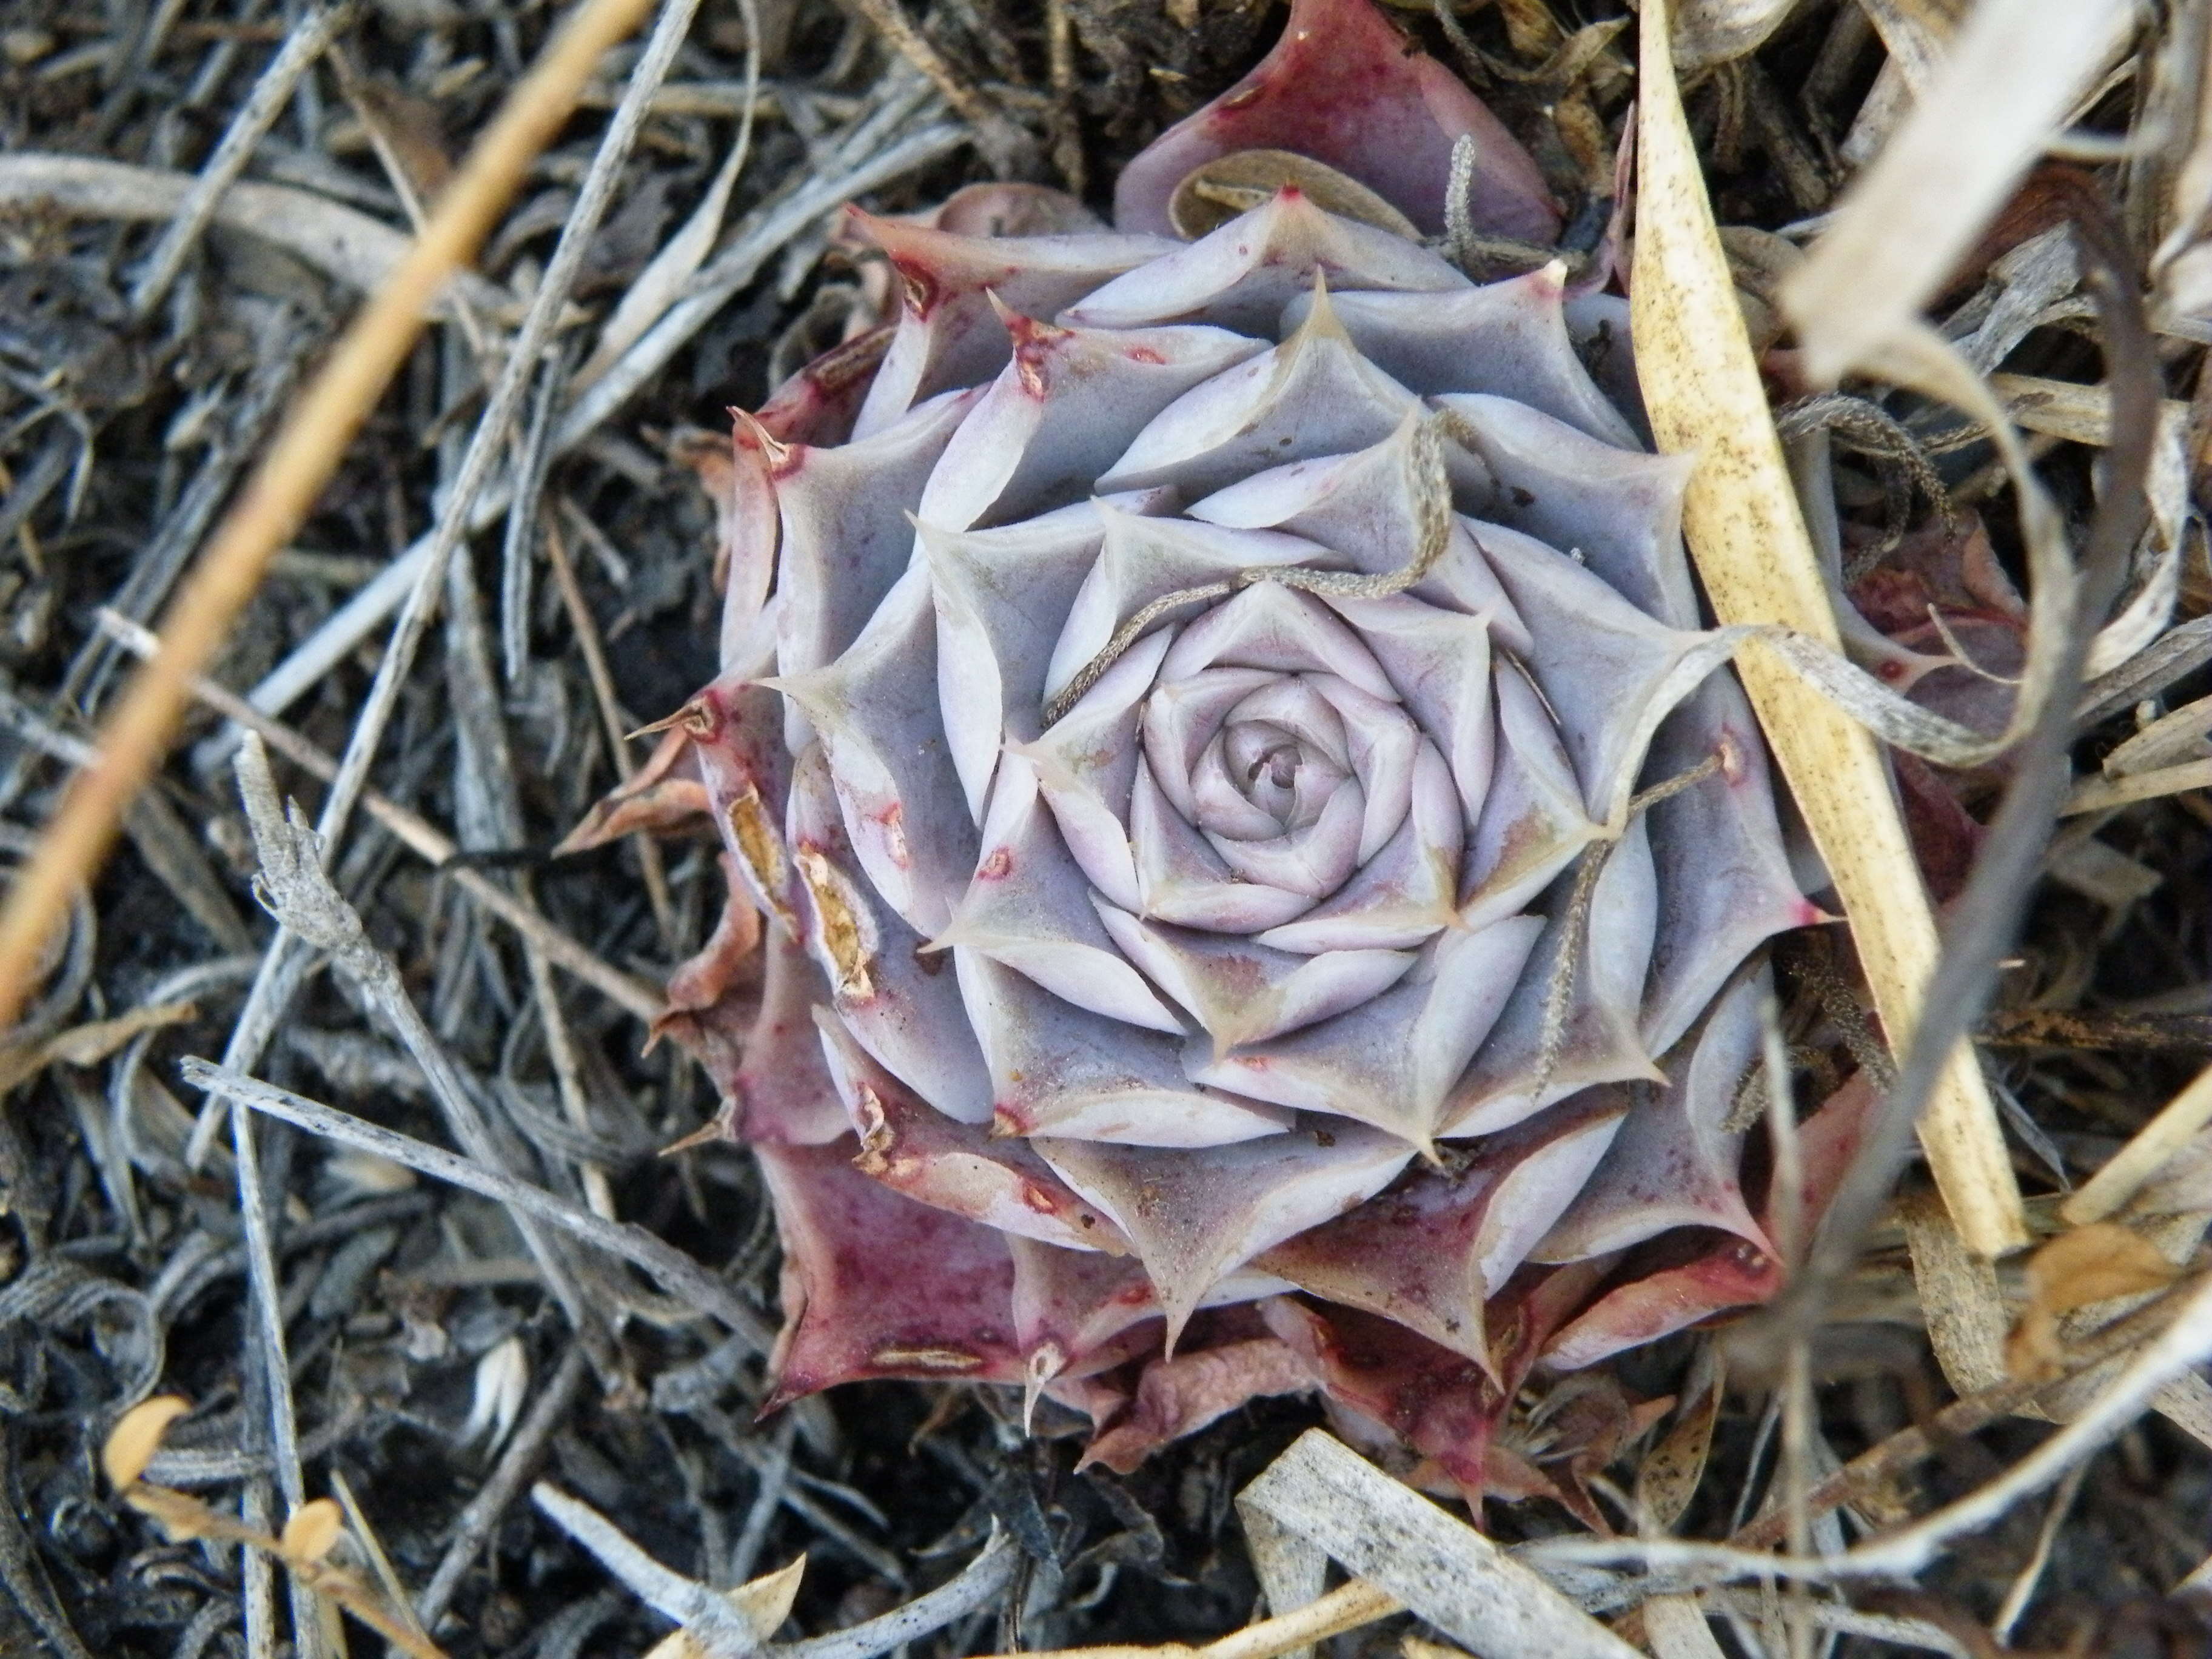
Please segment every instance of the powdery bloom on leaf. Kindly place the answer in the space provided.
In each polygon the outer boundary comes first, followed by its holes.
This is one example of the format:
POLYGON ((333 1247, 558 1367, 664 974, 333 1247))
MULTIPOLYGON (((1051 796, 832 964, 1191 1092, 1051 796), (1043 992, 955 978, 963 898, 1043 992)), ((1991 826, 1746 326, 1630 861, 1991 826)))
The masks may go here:
MULTIPOLYGON (((1815 916, 1789 875, 1759 734, 1726 663, 1735 638, 1704 627, 1678 531, 1685 464, 1643 451, 1638 420, 1591 378, 1582 349, 1608 345, 1607 384, 1621 386, 1624 319, 1600 299, 1567 302, 1559 267, 1480 287, 1426 246, 1282 190, 1188 244, 1166 237, 1165 199, 1190 167, 1238 148, 1302 149, 1437 229, 1454 140, 1473 136, 1477 223, 1542 240, 1559 222, 1534 167, 1480 103, 1359 0, 1297 0, 1284 43, 1249 78, 1130 166, 1116 198, 1123 228, 994 236, 854 216, 896 273, 897 320, 830 352, 738 424, 726 494, 724 673, 686 708, 619 826, 647 821, 652 803, 706 804, 767 937, 757 1011, 726 969, 693 964, 672 1028, 705 1058, 768 1176, 787 1251, 777 1401, 858 1377, 963 1378, 1016 1384, 1091 1414, 1096 1457, 1121 1468, 1257 1393, 1320 1392, 1347 1430, 1413 1448, 1438 1479, 1479 1489, 1489 1431, 1532 1364, 1578 1365, 1772 1291, 1768 1233, 1740 1187, 1736 1098, 1758 1053, 1756 948, 1815 916)), ((726 927, 708 958, 748 947, 753 933, 726 927)))

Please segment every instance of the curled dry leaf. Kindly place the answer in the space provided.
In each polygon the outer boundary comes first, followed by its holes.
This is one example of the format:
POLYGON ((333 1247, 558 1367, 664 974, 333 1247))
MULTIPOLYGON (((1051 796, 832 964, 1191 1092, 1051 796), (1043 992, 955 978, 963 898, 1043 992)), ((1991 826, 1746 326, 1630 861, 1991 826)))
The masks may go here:
POLYGON ((102 1469, 112 1485, 119 1491, 137 1484, 158 1449, 167 1426, 191 1409, 189 1402, 177 1395, 162 1395, 146 1400, 122 1416, 111 1432, 101 1451, 102 1469))
POLYGON ((806 1570, 808 1558, 802 1553, 784 1567, 726 1592, 726 1597, 763 1642, 769 1638, 789 1615, 806 1570))
POLYGON ((296 1510, 288 1520, 280 1540, 282 1553, 287 1560, 295 1563, 319 1562, 331 1553, 343 1533, 343 1521, 339 1505, 331 1498, 311 1500, 296 1510))
POLYGON ((1637 1473, 1634 1492, 1638 1511, 1661 1532, 1671 1531, 1680 1522, 1702 1480, 1719 1411, 1725 1395, 1725 1374, 1716 1348, 1709 1342, 1701 1352, 1685 1400, 1668 1431, 1644 1458, 1637 1473))
POLYGON ((2013 1375, 2024 1377, 2055 1375, 2063 1357, 2058 1336, 2058 1321, 2063 1315, 2093 1304, 2159 1289, 2176 1278, 2179 1270, 2148 1241, 2122 1224, 2099 1221, 2057 1236, 2034 1254, 2026 1269, 2031 1303, 2006 1344, 2006 1366, 2013 1375))

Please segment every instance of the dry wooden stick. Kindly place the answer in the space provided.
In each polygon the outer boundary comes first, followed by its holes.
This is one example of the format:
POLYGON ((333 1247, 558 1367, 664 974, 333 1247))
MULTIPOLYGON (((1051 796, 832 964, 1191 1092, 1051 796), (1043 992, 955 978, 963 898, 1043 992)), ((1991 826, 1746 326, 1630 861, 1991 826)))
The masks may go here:
POLYGON ((77 775, 0 912, 0 1028, 12 1023, 22 1009, 41 951, 76 887, 88 880, 111 846, 122 814, 164 754, 191 695, 190 678, 211 659, 274 556, 296 531, 422 326, 426 309, 448 276, 467 264, 531 163, 568 115, 602 52, 630 33, 653 0, 585 0, 530 74, 517 86, 440 199, 434 216, 402 263, 348 329, 240 496, 169 610, 159 654, 139 672, 102 733, 100 763, 77 775))
MULTIPOLYGON (((1739 312, 1668 58, 1665 9, 1655 1, 1643 15, 1638 205, 1632 315, 1644 399, 1661 450, 1698 454, 1684 500, 1684 532, 1722 623, 1781 624, 1834 647, 1839 639, 1827 589, 1802 519, 1739 312)), ((1937 957, 1937 932, 1880 750, 1870 733, 1787 669, 1766 643, 1753 641, 1737 658, 1738 671, 1782 769, 1835 881, 1892 1049, 1905 1047, 1937 957)), ((1968 1046, 1954 1051, 1919 1129, 1930 1168, 1962 1236, 1978 1253, 1995 1256, 2028 1241, 2021 1204, 1994 1105, 1968 1046)))

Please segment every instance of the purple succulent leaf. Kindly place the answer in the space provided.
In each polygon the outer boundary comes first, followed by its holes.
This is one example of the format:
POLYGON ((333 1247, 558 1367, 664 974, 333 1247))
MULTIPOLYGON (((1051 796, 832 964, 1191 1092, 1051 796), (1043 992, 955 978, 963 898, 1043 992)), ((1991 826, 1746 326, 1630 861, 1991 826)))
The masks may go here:
POLYGON ((770 1365, 775 1381, 763 1412, 832 1385, 866 1377, 906 1376, 942 1380, 1017 1382, 1023 1375, 1011 1319, 1013 1265, 1005 1234, 902 1196, 852 1167, 853 1141, 820 1146, 758 1147, 755 1151, 774 1205, 784 1254, 781 1301, 786 1322, 770 1365))
POLYGON ((1412 393, 1364 359, 1341 327, 1322 289, 1301 325, 1282 343, 1178 398, 1142 430, 1098 483, 1105 491, 1172 483, 1191 496, 1214 492, 1261 467, 1363 448, 1388 437, 1418 401, 1412 393))
POLYGON ((1304 954, 1273 949, 1251 938, 1158 925, 1093 899, 1107 930, 1126 957, 1187 1011, 1214 1041, 1217 1055, 1232 1047, 1257 1042, 1359 1006, 1395 983, 1414 965, 1413 953, 1401 950, 1348 949, 1304 954))
POLYGON ((858 865, 845 830, 826 758, 817 744, 811 744, 794 766, 788 818, 788 842, 801 885, 800 932, 828 979, 834 1007, 860 1045, 937 1110, 963 1124, 988 1123, 994 1107, 991 1080, 980 1046, 967 1023, 957 978, 944 957, 923 953, 924 938, 876 897, 858 865))
POLYGON ((1470 820, 1479 813, 1490 786, 1495 735, 1492 710, 1491 634, 1486 619, 1436 606, 1404 594, 1380 599, 1331 599, 1329 604, 1367 647, 1419 725, 1437 744, 1470 820))
MULTIPOLYGON (((781 519, 781 548, 776 604, 777 672, 793 676, 822 668, 850 646, 910 563, 915 536, 908 514, 958 426, 981 393, 957 391, 922 405, 871 439, 836 447, 792 446, 775 473, 781 519)), ((803 746, 810 732, 805 717, 796 705, 787 705, 786 731, 793 751, 803 746)))
MULTIPOLYGON (((1283 530, 1326 546, 1340 567, 1375 574, 1393 572, 1412 562, 1419 548, 1419 520, 1408 484, 1413 438, 1425 416, 1419 409, 1408 409, 1388 438, 1352 453, 1312 457, 1260 471, 1192 504, 1186 511, 1194 519, 1229 528, 1283 530)), ((1471 451, 1454 443, 1445 447, 1445 462, 1455 502, 1467 510, 1487 509, 1496 491, 1486 465, 1471 451)), ((1484 603, 1455 606, 1474 612, 1504 604, 1503 592, 1469 547, 1463 555, 1446 554, 1447 564, 1468 561, 1475 568, 1474 579, 1483 583, 1484 603)))
POLYGON ((1470 280, 1438 256, 1392 233, 1326 213, 1297 188, 1285 188, 1265 203, 1146 266, 1115 278, 1060 315, 1063 324, 1128 331, 1165 323, 1206 322, 1248 334, 1273 334, 1287 304, 1312 291, 1318 276, 1333 287, 1425 293, 1468 289, 1470 280))
POLYGON ((1462 135, 1474 139, 1476 159, 1468 204, 1476 226, 1491 233, 1547 244, 1557 233, 1559 219, 1538 169, 1503 125, 1445 67, 1411 46, 1379 10, 1360 0, 1297 0, 1278 45, 1242 82, 1165 133, 1124 168, 1116 184, 1115 221, 1126 230, 1167 230, 1167 203, 1177 184, 1194 168, 1231 150, 1275 148, 1309 155, 1348 173, 1389 199, 1429 235, 1442 233, 1454 143, 1462 135))
POLYGON ((1584 811, 1581 787, 1540 696, 1518 663, 1507 662, 1495 671, 1492 687, 1498 722, 1498 740, 1489 791, 1468 844, 1460 909, 1463 926, 1477 928, 1520 911, 1603 830, 1584 811))
POLYGON ((1698 614, 1680 538, 1681 495, 1696 459, 1687 454, 1654 455, 1577 430, 1572 424, 1504 396, 1450 394, 1434 400, 1462 423, 1456 429, 1491 468, 1499 488, 1490 514, 1503 524, 1555 549, 1568 550, 1638 609, 1678 629, 1695 629, 1698 614))
POLYGON ((1480 1502, 1487 1443, 1519 1386, 1517 1370, 1504 1366, 1510 1387, 1501 1389, 1482 1364, 1389 1319, 1352 1307, 1310 1304, 1299 1297, 1278 1297, 1259 1305, 1266 1326, 1305 1361, 1327 1391, 1332 1423, 1345 1437, 1377 1450, 1407 1446, 1432 1460, 1474 1504, 1480 1502))
POLYGON ((758 628, 775 576, 780 536, 780 510, 774 470, 793 444, 830 445, 848 438, 854 416, 890 342, 891 331, 883 326, 844 342, 794 374, 756 413, 736 420, 727 458, 695 457, 692 460, 717 503, 721 543, 716 570, 724 592, 722 659, 726 667, 758 656, 757 643, 747 643, 758 628))
POLYGON ((1303 1354, 1279 1339, 1263 1334, 1207 1345, 1197 1350, 1154 1360, 1145 1367, 1133 1400, 1092 1442, 1076 1467, 1079 1470, 1095 1463, 1127 1474, 1161 1445, 1197 1431, 1256 1397, 1314 1392, 1321 1380, 1303 1354))
POLYGON ((1035 765, 1019 756, 1009 756, 998 771, 974 879, 947 927, 927 947, 933 951, 959 946, 1012 968, 1073 1006, 1128 1025, 1179 1036, 1185 1028, 1115 945, 1091 905, 1091 885, 1070 854, 1038 787, 1035 765))
MULTIPOLYGON (((743 1007, 726 972, 761 929, 728 926, 685 981, 683 1034, 733 1098, 724 1120, 754 1137, 838 1143, 777 1152, 792 1276, 785 1391, 869 1374, 1019 1378, 1094 1414, 1097 1455, 1118 1467, 1253 1393, 1322 1384, 1342 1425, 1396 1438, 1429 1456, 1417 1479, 1479 1487, 1488 1433, 1544 1342, 1576 1354, 1708 1312, 1759 1277, 1684 1243, 1717 1227, 1759 1237, 1732 1180, 1740 1147, 1711 1132, 1723 1011, 1674 1052, 1674 1088, 1624 1117, 1624 1104, 1764 937, 1812 915, 1789 878, 1755 727, 1723 665, 1740 634, 1701 631, 1679 533, 1683 465, 1638 452, 1638 416, 1605 404, 1627 356, 1607 307, 1563 298, 1556 269, 1478 289, 1422 248, 1285 193, 1191 246, 1079 234, 992 241, 896 222, 872 227, 901 277, 902 321, 796 376, 705 476, 722 501, 729 577, 723 679, 686 709, 662 770, 713 811, 738 877, 773 912, 760 1030, 738 1061, 743 1007), (1548 1253, 1595 1252, 1566 1267, 1521 1266, 1545 1235, 1548 1253), (1680 793, 1632 813, 1634 791, 1680 778, 1680 793), (855 1198, 860 1182, 921 1229, 855 1198), (1433 406, 1450 434, 1437 483, 1433 406)), ((1380 131, 1442 70, 1375 49, 1397 36, 1358 0, 1297 0, 1346 30, 1305 118, 1326 137, 1356 82, 1380 131)), ((1264 125, 1291 108, 1266 75, 1251 95, 1264 125)))
POLYGON ((1431 1147, 1453 1085, 1508 1004, 1543 925, 1538 919, 1517 916, 1476 933, 1449 930, 1431 944, 1417 969, 1365 1005, 1313 1025, 1216 1057, 1201 1044, 1186 1049, 1186 1062, 1196 1079, 1280 1104, 1355 1120, 1425 1151, 1431 1147))
MULTIPOLYGON (((1139 879, 1128 823, 1133 787, 1142 765, 1138 738, 1139 707, 1159 662, 1173 641, 1172 625, 1141 639, 1115 663, 1061 719, 1030 744, 1008 743, 1006 752, 1031 763, 1073 856, 1100 892, 1125 908, 1140 904, 1139 879)), ((1108 549, 1111 554, 1115 516, 1109 513, 1108 549)))
POLYGON ((1012 522, 1089 496, 1093 484, 1161 411, 1194 388, 1267 349, 1265 342, 1210 327, 1163 327, 1127 331, 1054 326, 1008 313, 1002 318, 1013 340, 1013 356, 963 422, 921 495, 918 515, 926 524, 951 530, 1012 522))
MULTIPOLYGON (((1164 1326, 1161 1306, 1142 1264, 1133 1255, 1113 1256, 1060 1249, 1024 1237, 1012 1241, 1015 1264, 1014 1322, 1033 1390, 1053 1380, 1080 1378, 1122 1362, 1158 1345, 1164 1326)), ((1200 1300, 1200 1309, 1231 1305, 1283 1293, 1292 1287, 1284 1279, 1247 1269, 1231 1273, 1216 1283, 1200 1300)))
POLYGON ((1644 1040, 1653 1053, 1665 1053, 1686 1031, 1736 967, 1765 939, 1787 929, 1819 923, 1823 914, 1798 891, 1778 825, 1765 750, 1747 698, 1732 678, 1715 674, 1662 723, 1651 745, 1645 777, 1654 783, 1689 772, 1711 757, 1719 757, 1719 771, 1650 808, 1650 842, 1656 864, 1660 904, 1644 1019, 1644 1040))
POLYGON ((1310 893, 1240 878, 1206 836, 1177 812, 1154 778, 1149 760, 1138 758, 1126 830, 1134 861, 1138 899, 1133 908, 1148 919, 1225 933, 1250 933, 1283 924, 1312 908, 1315 900, 1310 893))
POLYGON ((1564 1020, 1555 1052, 1547 1060, 1546 1030, 1556 967, 1571 931, 1571 908, 1561 898, 1530 954, 1522 979, 1452 1095, 1441 1133, 1454 1139, 1495 1133, 1582 1089, 1613 1082, 1664 1080, 1640 1036, 1642 993, 1656 925, 1657 887, 1644 818, 1638 817, 1612 848, 1592 891, 1585 927, 1574 956, 1564 1020))
MULTIPOLYGON (((1633 452, 1641 447, 1636 433, 1594 381, 1575 351, 1563 313, 1564 270, 1555 264, 1516 278, 1442 295, 1359 291, 1333 295, 1340 324, 1369 361, 1422 397, 1454 393, 1494 393, 1554 418, 1599 441, 1633 452), (1471 355, 1465 345, 1471 337, 1483 340, 1482 352, 1471 355)), ((1302 297, 1285 310, 1284 326, 1296 327, 1310 301, 1302 297)))
POLYGON ((969 1020, 983 1048, 994 1084, 994 1131, 1003 1134, 1056 1137, 1179 1149, 1281 1136, 1291 1116, 1279 1108, 1196 1087, 1184 1076, 1176 1039, 1091 1013, 1049 994, 1026 975, 974 951, 957 949, 952 952, 969 1020))
POLYGON ((1069 1185, 1116 1222, 1141 1260, 1166 1316, 1170 1352, 1189 1316, 1218 1283, 1273 1245, 1369 1199, 1395 1178, 1412 1156, 1412 1149, 1396 1138, 1358 1125, 1333 1120, 1325 1127, 1299 1127, 1289 1133, 1223 1146, 1176 1150, 1039 1137, 1033 1145, 1069 1185))
POLYGON ((1534 642, 1526 664, 1551 709, 1582 784, 1588 811, 1598 823, 1622 823, 1653 733, 1666 714, 1730 657, 1748 630, 1739 628, 1702 632, 1674 628, 1634 607, 1604 580, 1570 558, 1522 538, 1482 544, 1534 642))
POLYGON ((976 835, 960 779, 946 746, 935 698, 937 629, 928 573, 919 567, 900 580, 851 647, 828 666, 765 681, 806 711, 830 760, 840 807, 856 857, 876 889, 910 927, 931 937, 943 930, 975 866, 976 835))
POLYGON ((1759 1001, 1771 988, 1765 975, 1747 975, 1714 1005, 1689 1053, 1671 1054, 1672 1080, 1631 1113, 1607 1156, 1536 1251, 1538 1260, 1569 1261, 1621 1249, 1677 1226, 1717 1228, 1766 1249, 1769 1242, 1748 1211, 1737 1179, 1743 1135, 1723 1129, 1760 1051, 1759 1001))
POLYGON ((1483 1304, 1498 1292, 1602 1158, 1620 1127, 1628 1101, 1612 1091, 1592 1091, 1472 1150, 1446 1170, 1419 1169, 1364 1206, 1283 1243, 1258 1259, 1255 1265, 1333 1303, 1359 1308, 1404 1326, 1497 1373, 1486 1341, 1483 1304))
POLYGON ((816 1146, 835 1140, 847 1132, 848 1124, 814 1030, 812 1010, 827 994, 821 973, 805 950, 779 927, 763 942, 764 963, 759 1008, 744 1042, 736 1074, 725 1081, 731 1108, 728 1122, 737 1138, 752 1145, 816 1146))
POLYGON ((1125 1254, 1129 1247, 1109 1220, 1075 1196, 1022 1139, 993 1136, 979 1126, 959 1123, 933 1109, 866 1054, 828 1010, 815 1010, 820 1046, 848 1123, 860 1141, 854 1168, 908 1197, 992 1228, 1075 1251, 1125 1254))
POLYGON ((1405 811, 1389 839, 1339 890, 1287 923, 1276 926, 1258 935, 1261 943, 1285 951, 1305 953, 1395 949, 1417 945, 1459 921, 1454 895, 1464 834, 1462 810, 1449 769, 1434 743, 1425 737, 1416 744, 1407 779, 1405 811))
POLYGON ((1780 1263, 1757 1245, 1738 1237, 1708 1244, 1709 1236, 1684 1235, 1668 1255, 1690 1258, 1657 1266, 1607 1292, 1560 1328, 1542 1351, 1546 1367, 1564 1372, 1586 1368, 1628 1348, 1655 1341, 1728 1310, 1765 1303, 1782 1287, 1780 1263))
MULTIPOLYGON (((1047 678, 1047 696, 1055 696, 1105 647, 1126 618, 1152 601, 1180 591, 1230 578, 1246 568, 1328 562, 1328 550, 1303 538, 1267 532, 1243 532, 1116 509, 1107 498, 1096 504, 1105 529, 1103 544, 1097 563, 1071 605, 1054 647, 1047 678)), ((1131 701, 1144 694, 1141 683, 1131 691, 1131 701)), ((1083 702, 1099 696, 1095 687, 1083 702)))
POLYGON ((992 301, 1023 315, 1046 320, 1113 277, 1173 252, 1179 245, 1148 235, 1102 233, 1017 237, 974 237, 854 212, 853 220, 884 249, 897 275, 902 304, 895 334, 854 424, 854 438, 863 440, 885 428, 913 406, 949 388, 972 386, 988 380, 1009 362, 1012 344, 992 301))
POLYGON ((1096 560, 1104 536, 1097 511, 1087 501, 995 531, 956 532, 921 521, 916 532, 929 572, 937 621, 938 692, 949 748, 972 815, 980 823, 1004 742, 1032 740, 1038 733, 1043 683, 1053 636, 1096 560))
POLYGON ((1140 515, 1172 510, 1169 492, 1133 492, 1062 507, 1017 525, 964 533, 942 531, 924 521, 917 526, 921 552, 928 565, 938 620, 939 696, 952 757, 979 823, 1002 744, 1029 742, 1039 736, 1050 655, 1068 610, 1098 558, 1105 534, 1103 509, 1140 515))
POLYGON ((1017 1339, 1024 1353, 1028 1384, 1033 1390, 1053 1380, 1081 1378, 1127 1360, 1151 1345, 1151 1336, 1138 1334, 1139 1326, 1159 1317, 1158 1304, 1141 1262, 1133 1255, 1072 1250, 1018 1237, 1011 1240, 1015 1268, 1012 1312, 1017 1339))
POLYGON ((1199 810, 1190 780, 1206 744, 1231 710, 1260 690, 1279 683, 1277 676, 1258 667, 1209 668, 1155 685, 1146 698, 1141 715, 1143 750, 1155 784, 1164 792, 1172 808, 1187 820, 1195 819, 1199 810))
MULTIPOLYGON (((1377 856, 1397 833, 1411 807, 1424 739, 1420 728, 1395 702, 1374 696, 1344 679, 1331 675, 1306 675, 1257 693, 1231 712, 1231 719, 1257 720, 1277 718, 1290 725, 1287 716, 1273 714, 1274 706, 1295 699, 1317 699, 1313 710, 1319 724, 1341 732, 1342 760, 1363 793, 1364 809, 1358 858, 1363 866, 1377 856), (1325 712, 1334 722, 1319 720, 1325 712)), ((1391 659, 1385 653, 1381 659, 1387 669, 1391 659)))
POLYGON ((784 742, 785 711, 780 697, 749 680, 742 668, 726 674, 695 696, 677 718, 672 730, 684 732, 717 829, 757 907, 790 927, 795 914, 795 878, 781 830, 792 770, 791 755, 784 742))
POLYGON ((1157 672, 1158 679, 1172 684, 1215 666, 1259 668, 1279 674, 1326 674, 1345 679, 1371 697, 1395 702, 1398 692, 1368 644, 1318 599, 1278 582, 1262 580, 1219 603, 1181 629, 1157 672))

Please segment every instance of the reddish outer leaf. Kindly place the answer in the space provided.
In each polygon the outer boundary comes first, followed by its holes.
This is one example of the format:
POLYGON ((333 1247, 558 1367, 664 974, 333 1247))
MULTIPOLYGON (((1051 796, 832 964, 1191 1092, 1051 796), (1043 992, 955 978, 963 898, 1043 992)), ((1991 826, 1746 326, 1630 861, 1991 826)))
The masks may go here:
POLYGON ((856 1143, 849 1138, 823 1146, 756 1148, 774 1202, 786 1259, 780 1296, 787 1321, 770 1364, 776 1381, 763 1412, 837 1383, 869 1378, 1015 1382, 1023 1375, 1011 1317, 1013 1266, 1003 1234, 895 1194, 851 1168, 856 1143))
MULTIPOLYGON (((1784 1278, 1779 1262, 1747 1241, 1698 1230, 1667 1235, 1631 1254, 1626 1279, 1591 1304, 1545 1346, 1544 1364, 1562 1370, 1579 1369, 1626 1348, 1650 1341, 1723 1311, 1764 1303, 1781 1289, 1784 1278)), ((1808 1230, 1817 1223, 1856 1152, 1879 1096, 1871 1078, 1863 1071, 1846 1081, 1800 1129, 1803 1169, 1802 1226, 1808 1230)), ((1771 1198, 1762 1207, 1761 1224, 1771 1235, 1775 1213, 1771 1198)))
POLYGON ((1295 1349, 1271 1335, 1227 1342, 1149 1365, 1143 1372, 1130 1408, 1090 1443, 1078 1468, 1098 1462, 1122 1474, 1129 1472, 1161 1445, 1194 1431, 1255 1397, 1311 1391, 1316 1383, 1311 1366, 1295 1349))
POLYGON ((1164 134, 1123 169, 1115 191, 1115 222, 1121 230, 1172 234, 1166 205, 1175 188, 1193 168, 1230 151, 1249 149, 1291 149, 1338 168, 1387 198, 1428 234, 1442 233, 1454 140, 1469 135, 1478 148, 1469 206, 1477 229, 1548 246, 1558 234, 1559 219, 1536 166, 1500 122, 1446 67, 1410 45, 1368 0, 1294 0, 1284 35, 1267 58, 1235 87, 1164 134))

